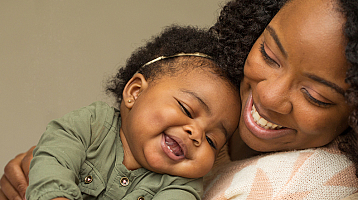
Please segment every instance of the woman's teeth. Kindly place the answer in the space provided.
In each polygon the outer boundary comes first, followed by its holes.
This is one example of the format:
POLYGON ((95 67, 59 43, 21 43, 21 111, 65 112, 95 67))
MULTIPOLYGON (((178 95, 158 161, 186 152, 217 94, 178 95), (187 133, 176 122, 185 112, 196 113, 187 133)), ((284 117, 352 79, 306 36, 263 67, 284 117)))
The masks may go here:
POLYGON ((256 123, 257 124, 263 128, 268 129, 278 129, 282 128, 282 126, 269 122, 260 116, 256 109, 254 105, 252 107, 251 114, 253 118, 256 123))

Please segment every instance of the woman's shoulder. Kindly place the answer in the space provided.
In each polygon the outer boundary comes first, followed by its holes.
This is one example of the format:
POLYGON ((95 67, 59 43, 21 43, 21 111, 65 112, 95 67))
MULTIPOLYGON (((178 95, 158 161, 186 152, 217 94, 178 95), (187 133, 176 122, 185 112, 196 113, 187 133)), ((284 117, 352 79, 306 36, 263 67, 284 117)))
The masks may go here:
POLYGON ((232 162, 219 169, 211 180, 206 186, 205 191, 205 199, 216 199, 220 197, 223 199, 229 199, 233 197, 236 199, 250 199, 251 196, 255 199, 320 199, 340 199, 350 195, 358 190, 358 182, 355 173, 355 168, 352 162, 338 150, 337 145, 334 143, 326 147, 294 151, 282 152, 274 153, 263 156, 259 156, 244 160, 232 162))

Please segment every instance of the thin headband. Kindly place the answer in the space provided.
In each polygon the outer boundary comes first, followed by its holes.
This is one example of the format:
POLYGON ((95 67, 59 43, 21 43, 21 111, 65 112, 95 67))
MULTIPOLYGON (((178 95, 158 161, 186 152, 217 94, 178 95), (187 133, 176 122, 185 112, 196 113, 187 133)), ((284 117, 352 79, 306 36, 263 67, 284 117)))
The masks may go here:
POLYGON ((143 65, 142 66, 140 69, 146 66, 156 62, 162 60, 170 58, 185 56, 192 56, 201 57, 209 59, 213 60, 211 59, 213 58, 203 53, 195 52, 197 53, 180 53, 170 56, 161 56, 154 59, 148 62, 143 65))

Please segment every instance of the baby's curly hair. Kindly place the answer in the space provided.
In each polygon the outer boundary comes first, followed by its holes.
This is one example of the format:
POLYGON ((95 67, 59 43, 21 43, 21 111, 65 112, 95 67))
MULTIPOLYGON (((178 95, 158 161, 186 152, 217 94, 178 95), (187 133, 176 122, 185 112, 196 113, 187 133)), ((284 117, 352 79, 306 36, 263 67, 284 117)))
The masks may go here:
POLYGON ((152 37, 144 46, 139 48, 133 52, 131 56, 127 59, 126 64, 123 68, 120 68, 117 74, 113 78, 109 80, 106 89, 107 93, 112 95, 116 98, 117 106, 121 104, 123 90, 126 84, 132 77, 137 72, 142 74, 148 80, 154 80, 163 75, 175 75, 176 72, 181 69, 192 69, 195 67, 199 67, 208 69, 219 77, 238 88, 240 83, 235 76, 233 76, 226 71, 223 63, 220 62, 219 55, 218 42, 216 36, 207 30, 192 26, 184 26, 172 25, 167 27, 157 36, 152 37), (161 56, 169 57, 179 53, 196 53, 198 52, 210 56, 210 59, 192 56, 187 56, 175 57, 168 59, 164 59, 142 67, 146 63, 161 56))
MULTIPOLYGON (((219 50, 223 53, 222 57, 225 58, 226 65, 232 68, 229 72, 241 80, 243 76, 243 70, 245 61, 254 43, 264 30, 270 21, 288 0, 235 0, 227 3, 223 9, 217 22, 211 29, 219 38, 219 50)), ((339 146, 340 150, 345 153, 355 163, 356 169, 356 175, 358 178, 358 146, 357 142, 358 128, 358 0, 336 0, 339 10, 343 13, 347 20, 344 27, 345 35, 347 39, 346 54, 347 61, 351 64, 346 74, 346 81, 351 87, 346 91, 345 96, 349 105, 353 106, 353 110, 349 118, 349 124, 351 128, 345 132, 346 137, 340 137, 339 146)))

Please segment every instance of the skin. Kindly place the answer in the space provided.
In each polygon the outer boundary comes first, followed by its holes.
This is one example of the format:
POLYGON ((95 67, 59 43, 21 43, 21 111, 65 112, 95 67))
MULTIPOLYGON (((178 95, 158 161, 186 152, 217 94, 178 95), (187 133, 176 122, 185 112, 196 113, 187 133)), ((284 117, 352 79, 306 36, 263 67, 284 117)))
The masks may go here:
POLYGON ((127 168, 132 170, 142 167, 158 173, 162 173, 191 178, 201 177, 208 173, 213 166, 216 156, 227 140, 236 129, 239 121, 239 114, 241 105, 239 101, 239 93, 234 87, 212 73, 206 69, 197 68, 186 70, 182 70, 173 76, 164 76, 153 82, 147 82, 141 74, 136 74, 128 83, 124 91, 123 100, 121 107, 122 124, 120 132, 124 150, 124 163, 127 168), (165 140, 165 136, 172 138, 179 143, 184 154, 183 156, 175 156, 169 151, 165 140))
MULTIPOLYGON (((350 87, 345 82, 345 74, 348 67, 344 52, 346 43, 344 37, 342 28, 345 21, 344 16, 335 10, 337 6, 328 1, 318 0, 306 0, 302 1, 293 1, 284 6, 269 24, 261 36, 257 40, 247 58, 244 69, 244 78, 241 85, 242 113, 239 128, 239 134, 243 142, 254 150, 262 152, 302 149, 326 145, 348 128, 348 118, 350 110, 342 93, 350 87), (265 130, 252 121, 251 114, 252 103, 260 115, 267 121, 285 127, 279 130, 265 130)), ((241 150, 236 149, 236 153, 241 150)))
POLYGON ((0 200, 13 199, 25 199, 25 195, 26 189, 28 185, 28 177, 30 162, 33 157, 32 152, 35 147, 36 146, 32 146, 26 153, 22 153, 18 155, 7 164, 4 170, 4 174, 0 180, 1 186, 0 196, 0 200))

